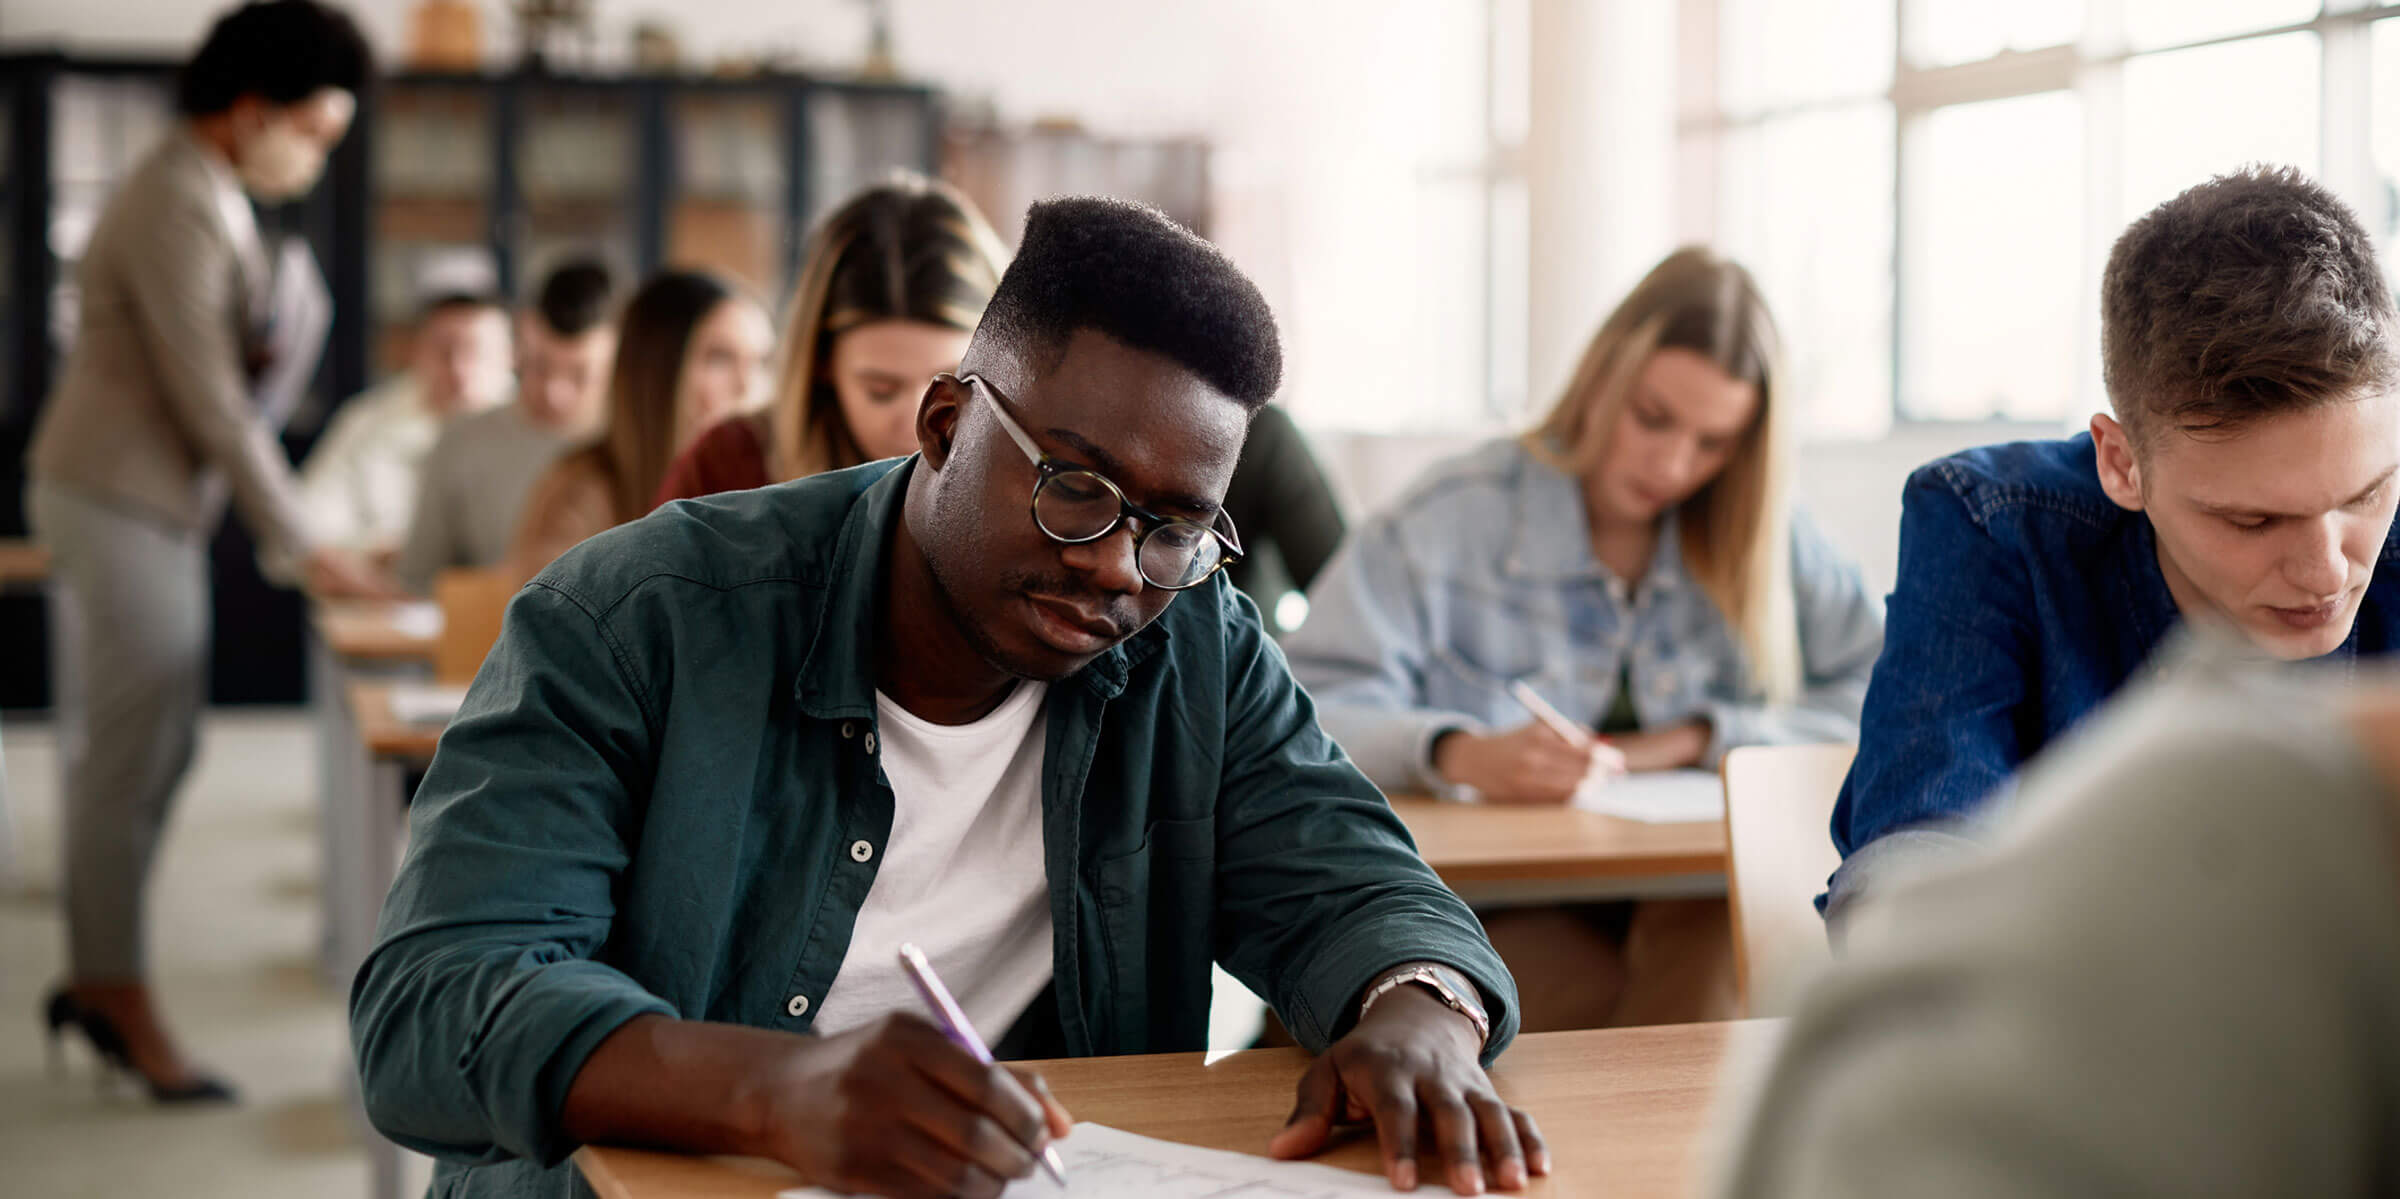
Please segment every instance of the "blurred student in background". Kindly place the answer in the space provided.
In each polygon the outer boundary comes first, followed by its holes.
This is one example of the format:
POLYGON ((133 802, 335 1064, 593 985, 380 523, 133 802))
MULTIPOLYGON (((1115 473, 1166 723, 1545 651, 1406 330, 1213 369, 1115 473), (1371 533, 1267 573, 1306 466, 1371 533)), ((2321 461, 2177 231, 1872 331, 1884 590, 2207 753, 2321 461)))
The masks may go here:
POLYGON ((109 198, 78 267, 80 331, 32 437, 28 505, 32 528, 53 557, 53 645, 65 771, 65 899, 70 975, 42 1012, 50 1037, 76 1027, 113 1066, 135 1074, 158 1102, 227 1101, 232 1090, 196 1069, 173 1039, 147 985, 143 907, 149 872, 172 801, 192 759, 207 693, 210 610, 209 543, 232 492, 269 575, 332 595, 381 593, 377 571, 312 535, 278 433, 283 411, 322 348, 322 334, 303 346, 278 333, 301 322, 278 311, 277 263, 259 234, 250 201, 286 202, 311 190, 371 74, 371 52, 348 16, 309 0, 267 0, 222 16, 179 78, 176 101, 181 118, 109 198))
POLYGON ((509 572, 530 579, 560 553, 592 535, 647 513, 671 461, 706 429, 756 407, 765 393, 773 333, 764 309, 714 275, 678 270, 657 274, 634 294, 623 311, 608 392, 605 427, 593 442, 556 462, 533 488, 506 561, 509 572))
POLYGON ((415 594, 429 593, 435 576, 445 569, 495 567, 506 559, 534 483, 563 452, 594 437, 604 422, 608 382, 616 347, 614 282, 608 268, 596 260, 580 257, 553 268, 517 321, 518 376, 515 402, 449 422, 428 452, 418 501, 393 570, 401 584, 415 594))
POLYGON ((2275 659, 2356 658, 2400 649, 2400 551, 2392 536, 2400 492, 2400 314, 2358 217, 2325 187, 2288 168, 2256 167, 2198 184, 2133 223, 2113 247, 2102 281, 2102 365, 2112 413, 2093 416, 2087 435, 1979 448, 1921 467, 1905 486, 1890 639, 1868 689, 1858 755, 1833 815, 1832 838, 1846 856, 1824 900, 1830 921, 1891 878, 1963 848, 1961 835, 2017 768, 2132 679, 2165 634, 2182 622, 2224 627, 2275 659))
MULTIPOLYGON (((826 219, 812 239, 783 333, 774 399, 765 410, 736 417, 708 430, 671 465, 655 503, 762 486, 916 451, 913 417, 931 377, 953 370, 997 282, 1007 254, 973 202, 946 184, 902 172, 861 192, 826 219)), ((1231 570, 1233 581, 1258 600, 1273 629, 1275 601, 1290 587, 1306 588, 1336 548, 1344 527, 1331 489, 1300 431, 1279 407, 1267 406, 1254 419, 1224 503, 1246 538, 1246 557, 1231 570)))
POLYGON ((1304 592, 1314 583, 1339 546, 1347 528, 1333 489, 1304 435, 1280 404, 1269 404, 1254 416, 1225 499, 1225 511, 1244 537, 1244 557, 1227 571, 1231 581, 1258 605, 1265 626, 1278 637, 1290 633, 1280 599, 1293 592, 1304 592))
MULTIPOLYGON (((1309 620, 1286 641, 1295 674, 1317 700, 1324 725, 1379 787, 1519 804, 1560 804, 1617 772, 1716 766, 1728 749, 1745 744, 1850 740, 1881 635, 1880 610, 1854 566, 1790 508, 1776 329, 1752 278, 1741 266, 1695 248, 1661 261, 1602 324, 1559 402, 1536 429, 1438 465, 1343 547, 1312 593, 1309 620), (1571 737, 1536 718, 1511 692, 1520 683, 1576 724, 1571 737)), ((1722 900, 1493 914, 1489 928, 1522 982, 1529 1028, 1672 1022, 1731 1014, 1730 944, 1722 900)))
POLYGON ((945 184, 905 173, 861 192, 826 219, 811 240, 787 317, 773 399, 765 409, 734 416, 706 430, 672 462, 654 496, 655 503, 752 488, 916 452, 915 411, 933 376, 954 370, 997 283, 1005 254, 986 221, 969 200, 945 184))
POLYGON ((407 532, 428 455, 443 428, 455 418, 492 408, 508 400, 512 348, 506 310, 498 300, 479 293, 451 293, 427 303, 414 330, 407 369, 341 405, 306 461, 300 475, 301 502, 319 538, 379 556, 394 553, 407 532))

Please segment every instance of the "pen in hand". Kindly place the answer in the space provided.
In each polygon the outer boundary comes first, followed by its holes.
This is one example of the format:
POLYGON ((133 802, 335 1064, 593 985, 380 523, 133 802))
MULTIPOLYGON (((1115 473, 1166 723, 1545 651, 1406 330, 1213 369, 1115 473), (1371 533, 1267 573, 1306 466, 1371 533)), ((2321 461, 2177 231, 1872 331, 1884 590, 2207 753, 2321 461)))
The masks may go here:
POLYGON ((1508 693, 1533 716, 1570 745, 1594 750, 1611 775, 1624 772, 1623 756, 1608 745, 1606 740, 1572 721, 1521 680, 1512 680, 1507 685, 1508 693))
MULTIPOLYGON (((949 1038, 985 1065, 995 1065, 995 1059, 949 991, 934 973, 923 952, 912 943, 900 946, 899 955, 904 970, 949 1038)), ((1042 1149, 1040 1159, 1045 1171, 1062 1187, 1066 1184, 1063 1161, 1053 1145, 1042 1149)))

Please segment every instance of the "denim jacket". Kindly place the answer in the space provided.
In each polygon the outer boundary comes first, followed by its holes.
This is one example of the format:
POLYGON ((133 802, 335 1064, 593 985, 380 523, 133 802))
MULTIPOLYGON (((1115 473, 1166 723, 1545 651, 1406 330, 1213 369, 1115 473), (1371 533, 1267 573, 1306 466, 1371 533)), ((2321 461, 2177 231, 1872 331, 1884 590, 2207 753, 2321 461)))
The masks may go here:
POLYGON ((1596 725, 1613 703, 1629 670, 1632 708, 1645 729, 1705 716, 1714 730, 1704 761, 1713 767, 1731 747, 1756 743, 1852 740, 1867 676, 1881 643, 1881 615, 1857 571, 1800 515, 1793 520, 1791 561, 1804 671, 1803 692, 1792 705, 1770 706, 1750 674, 1738 634, 1683 567, 1674 515, 1669 515, 1644 580, 1630 590, 1592 554, 1580 484, 1515 441, 1501 439, 1437 465, 1392 508, 1359 528, 1311 592, 1309 619, 1284 642, 1296 676, 1318 702, 1322 723, 1372 780, 1388 791, 1449 792, 1431 765, 1431 744, 1442 731, 1515 727, 1532 717, 1507 691, 1519 679, 1568 716, 1596 725))
MULTIPOLYGON (((1897 583, 1889 602, 1889 635, 1867 693, 1858 755, 1834 812, 1831 835, 1846 859, 1819 903, 1832 915, 1880 876, 1943 851, 1950 831, 1962 829, 2028 758, 2069 730, 2141 670, 2180 615, 2158 566, 2155 536, 2147 516, 2120 508, 2101 490, 2091 438, 1987 446, 1933 462, 1915 472, 1905 487, 1897 583)), ((2390 651, 2400 637, 2400 555, 2389 537, 2349 638, 2331 656, 2344 659, 2390 651)))
MULTIPOLYGON (((558 1113, 584 1059, 613 1029, 644 1012, 807 1033, 840 966, 893 827, 895 796, 879 765, 873 666, 882 565, 914 459, 673 505, 574 548, 522 590, 411 806, 411 847, 380 918, 379 941, 352 988, 352 1029, 366 1109, 386 1136, 441 1159, 433 1191, 443 1197, 589 1194, 570 1167, 558 1113)), ((1377 973, 1408 961, 1437 960, 1468 974, 1489 1002, 1495 1055, 1516 1028, 1514 986, 1471 913, 1420 860, 1395 815, 1324 734, 1248 602, 1221 580, 1180 596, 1157 621, 1048 691, 1042 829, 1054 940, 1049 1053, 1075 1056, 1200 1050, 1206 1041, 1213 960, 1272 1002, 1299 1041, 1314 1050, 1348 1030, 1361 992, 1377 973)))

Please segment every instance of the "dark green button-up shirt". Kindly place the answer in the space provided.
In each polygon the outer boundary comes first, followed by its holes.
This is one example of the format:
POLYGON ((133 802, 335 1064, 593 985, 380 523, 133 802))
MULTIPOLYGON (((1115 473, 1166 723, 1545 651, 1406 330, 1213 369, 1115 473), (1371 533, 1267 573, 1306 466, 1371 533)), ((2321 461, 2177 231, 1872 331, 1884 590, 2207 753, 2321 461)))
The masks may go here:
MULTIPOLYGON (((675 506, 583 543, 523 589, 414 801, 409 849, 352 995, 353 1034, 367 1109, 387 1136, 442 1159, 433 1191, 443 1196, 583 1194, 558 1117, 582 1061, 615 1027, 644 1012, 805 1033, 840 964, 893 823, 894 797, 876 757, 873 645, 884 558, 912 466, 885 463, 675 506)), ((1495 1054, 1515 1029, 1514 987, 1469 911, 1424 865, 1389 807, 1324 734, 1249 603, 1220 580, 1182 596, 1155 623, 1048 691, 1043 830, 1053 932, 1056 1045, 1073 1056, 1203 1049, 1215 960, 1272 1003, 1301 1043, 1318 1050, 1347 1029, 1363 987, 1380 971, 1411 960, 1441 961, 1471 976, 1492 1008, 1495 1054)))

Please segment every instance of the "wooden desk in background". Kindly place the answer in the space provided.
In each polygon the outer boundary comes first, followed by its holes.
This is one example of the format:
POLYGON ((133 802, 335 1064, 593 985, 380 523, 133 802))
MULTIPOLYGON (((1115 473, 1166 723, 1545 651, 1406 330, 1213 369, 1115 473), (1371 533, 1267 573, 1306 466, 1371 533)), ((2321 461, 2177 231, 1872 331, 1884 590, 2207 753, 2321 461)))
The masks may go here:
POLYGON ((1417 843, 1422 858, 1463 898, 1476 903, 1524 903, 1723 894, 1728 845, 1723 822, 1651 824, 1570 808, 1449 803, 1425 798, 1395 797, 1390 803, 1417 843))
MULTIPOLYGON (((1698 1160, 1723 1065, 1730 1056, 1765 1053, 1780 1033, 1779 1021, 1745 1022, 1529 1035, 1518 1039, 1493 1072, 1502 1095, 1535 1116, 1554 1155, 1554 1173, 1520 1193, 1532 1199, 1606 1195, 1619 1199, 1679 1199, 1694 1192, 1701 1179, 1698 1160)), ((1308 1056, 1296 1049, 1237 1053, 1206 1067, 1200 1054, 1087 1059, 1042 1063, 1039 1068, 1054 1092, 1077 1118, 1190 1145, 1258 1154, 1287 1119, 1308 1056)), ((625 1149, 586 1147, 573 1160, 603 1199, 770 1199, 794 1177, 779 1165, 751 1159, 714 1159, 625 1149)), ((1326 1162, 1371 1173, 1380 1169, 1373 1140, 1360 1138, 1325 1157, 1326 1162)), ((1450 1194, 1429 1183, 1419 1195, 1450 1194)))
POLYGON ((439 610, 426 603, 392 603, 349 601, 324 601, 312 606, 312 622, 319 640, 334 657, 347 663, 382 662, 431 664, 442 628, 439 610))

